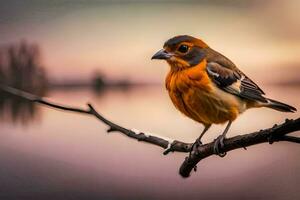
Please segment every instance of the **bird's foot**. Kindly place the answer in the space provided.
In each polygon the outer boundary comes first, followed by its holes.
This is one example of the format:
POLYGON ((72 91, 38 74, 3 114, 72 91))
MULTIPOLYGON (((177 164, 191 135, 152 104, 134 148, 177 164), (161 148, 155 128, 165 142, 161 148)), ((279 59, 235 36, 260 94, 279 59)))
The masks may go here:
POLYGON ((226 151, 221 150, 224 148, 224 142, 225 136, 221 135, 219 136, 215 139, 214 148, 214 152, 215 154, 221 156, 219 157, 224 157, 226 155, 226 151))
POLYGON ((189 157, 191 157, 191 155, 195 147, 197 150, 197 148, 202 145, 202 143, 200 139, 198 138, 192 145, 190 150, 189 157))

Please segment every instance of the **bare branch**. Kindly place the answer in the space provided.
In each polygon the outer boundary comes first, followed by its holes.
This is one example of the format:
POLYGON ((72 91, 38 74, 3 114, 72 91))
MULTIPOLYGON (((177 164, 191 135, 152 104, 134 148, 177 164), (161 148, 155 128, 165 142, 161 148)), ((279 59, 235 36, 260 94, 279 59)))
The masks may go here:
POLYGON ((281 137, 283 138, 280 140, 284 141, 288 141, 290 142, 299 143, 300 145, 300 138, 292 136, 288 136, 286 135, 281 137))
MULTIPOLYGON (((159 146, 165 149, 164 156, 170 152, 190 152, 191 150, 192 144, 170 139, 160 136, 156 136, 153 134, 139 131, 135 129, 128 129, 112 122, 98 113, 92 105, 88 103, 88 109, 84 109, 66 106, 50 102, 41 97, 29 93, 4 85, 0 84, 0 89, 6 92, 23 98, 24 99, 54 108, 61 110, 69 111, 79 113, 87 114, 95 117, 109 127, 107 132, 119 132, 131 138, 158 146, 159 146)), ((282 125, 275 125, 271 128, 266 129, 243 135, 232 137, 224 140, 224 147, 221 151, 227 152, 236 149, 242 148, 246 149, 246 147, 267 142, 271 144, 274 142, 285 141, 296 143, 300 143, 300 138, 292 136, 288 136, 287 134, 300 130, 300 118, 293 120, 286 120, 282 125)), ((194 145, 190 156, 186 157, 180 168, 179 173, 184 177, 188 177, 193 169, 195 169, 198 162, 207 157, 214 155, 214 142, 213 142, 198 146, 194 145)))
MULTIPOLYGON (((282 141, 286 141, 298 143, 300 142, 300 138, 295 137, 291 136, 286 136, 286 134, 294 132, 300 130, 300 118, 294 120, 286 120, 283 124, 279 125, 275 125, 271 128, 266 129, 244 135, 240 135, 226 139, 224 141, 224 148, 221 150, 224 152, 228 152, 235 149, 244 148, 254 145, 267 142, 271 144, 274 142, 282 141)), ((209 143, 193 149, 190 156, 185 158, 185 160, 182 164, 180 168, 180 174, 184 177, 188 177, 199 161, 214 154, 213 148, 214 146, 214 142, 209 143)))
POLYGON ((135 139, 139 141, 142 141, 156 145, 166 149, 166 154, 171 151, 187 152, 191 148, 191 144, 186 143, 172 140, 172 139, 155 136, 149 133, 142 132, 135 129, 128 129, 118 125, 110 121, 98 113, 91 104, 87 104, 89 109, 84 109, 66 106, 53 103, 41 97, 35 95, 6 85, 0 84, 0 89, 10 94, 12 94, 27 100, 34 102, 51 107, 56 109, 86 114, 94 116, 105 124, 109 126, 107 132, 111 132, 116 131, 122 133, 127 136, 135 139))

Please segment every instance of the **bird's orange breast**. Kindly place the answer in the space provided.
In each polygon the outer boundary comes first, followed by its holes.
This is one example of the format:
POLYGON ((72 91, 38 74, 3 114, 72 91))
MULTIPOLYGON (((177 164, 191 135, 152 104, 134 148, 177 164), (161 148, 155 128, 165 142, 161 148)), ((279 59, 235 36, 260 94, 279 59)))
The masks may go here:
POLYGON ((205 60, 196 66, 187 69, 176 71, 171 70, 166 78, 166 87, 169 93, 170 98, 177 109, 187 116, 198 122, 205 124, 220 123, 224 123, 229 120, 234 120, 239 113, 239 103, 238 99, 234 96, 229 94, 223 93, 212 82, 208 76, 205 68, 206 62, 205 60))

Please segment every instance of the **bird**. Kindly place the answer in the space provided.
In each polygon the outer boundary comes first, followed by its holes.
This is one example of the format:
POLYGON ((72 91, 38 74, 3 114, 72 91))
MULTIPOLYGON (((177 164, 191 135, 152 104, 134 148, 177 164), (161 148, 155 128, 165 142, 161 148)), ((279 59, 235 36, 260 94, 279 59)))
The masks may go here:
POLYGON ((151 59, 165 60, 169 64, 170 69, 165 79, 165 85, 172 102, 178 110, 186 116, 203 125, 204 128, 200 135, 191 148, 191 152, 195 145, 202 145, 201 139, 213 124, 227 124, 222 134, 217 137, 214 141, 214 153, 222 157, 227 154, 224 150, 224 140, 233 121, 239 117, 242 113, 251 108, 260 108, 265 107, 284 112, 297 112, 296 108, 282 102, 265 97, 265 92, 230 60, 225 56, 209 47, 203 40, 187 35, 179 35, 169 39, 164 43, 163 48, 153 55, 151 59))

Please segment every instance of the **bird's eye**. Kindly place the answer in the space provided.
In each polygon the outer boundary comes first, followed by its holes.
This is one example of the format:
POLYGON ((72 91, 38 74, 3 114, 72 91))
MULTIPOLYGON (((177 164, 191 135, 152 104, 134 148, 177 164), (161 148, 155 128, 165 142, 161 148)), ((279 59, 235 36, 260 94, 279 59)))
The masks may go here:
POLYGON ((189 49, 190 48, 186 45, 180 45, 178 49, 178 51, 182 53, 186 53, 189 49))

